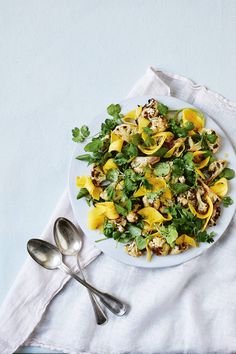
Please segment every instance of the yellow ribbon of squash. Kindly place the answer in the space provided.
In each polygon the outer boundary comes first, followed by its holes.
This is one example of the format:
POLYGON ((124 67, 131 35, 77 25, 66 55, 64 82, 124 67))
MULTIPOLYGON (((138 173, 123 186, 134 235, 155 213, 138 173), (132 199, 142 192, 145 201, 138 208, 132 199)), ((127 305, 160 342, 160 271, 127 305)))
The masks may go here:
POLYGON ((113 132, 111 132, 111 143, 109 147, 109 152, 114 151, 121 152, 121 151, 123 144, 123 140, 113 132))
POLYGON ((226 178, 220 178, 216 183, 209 188, 215 193, 215 194, 221 198, 222 198, 227 194, 228 190, 228 182, 226 178))
POLYGON ((192 213, 200 219, 206 219, 206 220, 202 228, 202 230, 206 230, 205 229, 212 215, 214 207, 211 199, 209 196, 206 196, 206 200, 208 204, 208 209, 206 213, 205 214, 201 214, 197 212, 191 203, 188 203, 189 208, 192 213))
POLYGON ((169 213, 166 219, 159 211, 152 207, 145 207, 138 211, 138 214, 141 215, 148 224, 152 225, 155 223, 161 223, 165 221, 168 221, 172 219, 172 217, 169 213))
POLYGON ((80 188, 86 188, 91 196, 96 200, 99 200, 100 196, 101 191, 102 193, 102 188, 98 187, 95 186, 92 181, 91 177, 87 176, 77 176, 76 179, 76 186, 80 188))
POLYGON ((153 185, 153 189, 151 190, 146 189, 143 185, 134 193, 134 197, 140 197, 145 195, 150 192, 156 192, 164 188, 166 188, 166 182, 164 178, 160 177, 147 177, 148 182, 153 185))
POLYGON ((88 227, 91 229, 97 229, 101 227, 103 225, 105 218, 111 219, 116 219, 120 216, 119 215, 116 210, 113 202, 105 202, 101 203, 97 203, 94 208, 89 211, 88 218, 88 227))
POLYGON ((186 243, 191 246, 193 247, 197 247, 198 245, 194 239, 194 238, 191 237, 185 234, 183 234, 177 238, 175 242, 178 245, 182 245, 180 244, 186 243))
POLYGON ((138 121, 138 132, 141 133, 143 132, 143 128, 147 127, 150 123, 151 122, 147 119, 143 117, 141 117, 138 121))
POLYGON ((103 170, 105 174, 109 171, 107 170, 113 169, 117 169, 118 167, 115 163, 113 159, 111 157, 110 160, 109 158, 103 167, 103 170))
POLYGON ((154 139, 158 137, 156 145, 151 146, 149 147, 145 147, 141 145, 138 146, 139 150, 143 152, 143 153, 147 155, 151 155, 160 149, 163 144, 167 138, 172 136, 174 135, 170 132, 160 132, 162 133, 158 133, 153 136, 154 139))
POLYGON ((129 112, 122 118, 123 122, 128 123, 132 123, 134 124, 136 119, 139 117, 142 111, 142 106, 138 106, 137 108, 129 112))
POLYGON ((200 171, 201 169, 208 165, 210 158, 210 156, 209 156, 202 161, 201 162, 198 167, 195 168, 196 172, 200 175, 202 179, 206 179, 205 178, 204 174, 200 171))
POLYGON ((182 110, 182 118, 184 126, 187 122, 192 122, 197 130, 202 130, 200 129, 204 128, 205 123, 205 119, 203 114, 200 112, 196 110, 189 108, 187 108, 182 110))
POLYGON ((179 149, 178 153, 176 155, 177 157, 181 155, 185 148, 184 139, 182 138, 178 138, 175 143, 173 147, 169 150, 167 152, 164 156, 165 158, 169 158, 175 153, 177 149, 179 149))

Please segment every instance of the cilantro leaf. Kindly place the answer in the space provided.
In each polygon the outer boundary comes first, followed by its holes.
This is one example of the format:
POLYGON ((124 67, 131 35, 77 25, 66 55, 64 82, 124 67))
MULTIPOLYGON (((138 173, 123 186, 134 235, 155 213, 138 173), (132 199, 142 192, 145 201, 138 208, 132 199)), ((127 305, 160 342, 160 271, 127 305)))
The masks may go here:
POLYGON ((114 116, 118 115, 121 111, 121 106, 118 104, 111 104, 107 107, 107 111, 109 115, 114 116))
POLYGON ((174 193, 174 194, 178 195, 176 194, 182 193, 188 190, 189 188, 190 190, 190 186, 186 185, 188 184, 178 182, 176 183, 171 185, 171 188, 174 193))
POLYGON ((167 106, 161 103, 158 103, 157 108, 159 112, 160 115, 166 116, 169 110, 167 106))
POLYGON ((90 134, 89 128, 87 126, 83 125, 80 129, 77 127, 76 126, 73 130, 72 128, 72 140, 75 142, 82 142, 86 139, 85 138, 89 136, 90 134))
POLYGON ((223 177, 229 180, 233 179, 235 176, 235 171, 232 169, 228 168, 224 168, 224 169, 219 176, 221 178, 223 177))
POLYGON ((142 235, 140 234, 142 233, 141 229, 135 226, 131 225, 129 225, 128 228, 128 230, 134 238, 142 235))

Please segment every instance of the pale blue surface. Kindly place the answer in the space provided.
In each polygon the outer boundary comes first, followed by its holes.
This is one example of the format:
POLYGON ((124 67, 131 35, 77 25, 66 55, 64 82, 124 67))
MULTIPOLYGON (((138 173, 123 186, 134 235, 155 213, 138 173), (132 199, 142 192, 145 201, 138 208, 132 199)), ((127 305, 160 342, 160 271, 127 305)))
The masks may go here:
POLYGON ((135 82, 145 71, 151 65, 185 75, 198 83, 203 84, 231 99, 236 100, 235 84, 236 70, 236 0, 230 0, 101 0, 79 0, 15 1, 1 0, 0 5, 0 130, 1 134, 0 145, 1 172, 0 177, 0 233, 2 254, 0 260, 0 302, 4 298, 26 256, 26 242, 30 236, 39 236, 65 186, 69 161, 73 146, 69 136, 71 128, 84 122, 86 118, 98 114, 109 103, 119 100, 124 97, 135 82))

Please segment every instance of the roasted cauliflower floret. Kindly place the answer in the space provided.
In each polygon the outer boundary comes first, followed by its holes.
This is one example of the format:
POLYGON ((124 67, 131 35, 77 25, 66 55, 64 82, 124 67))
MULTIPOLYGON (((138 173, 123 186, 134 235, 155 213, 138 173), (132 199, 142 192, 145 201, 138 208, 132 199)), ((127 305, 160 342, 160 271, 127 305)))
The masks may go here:
POLYGON ((95 186, 100 186, 101 183, 106 180, 106 177, 104 173, 101 168, 97 165, 93 165, 93 167, 91 173, 91 177, 92 181, 95 186))
POLYGON ((209 177, 208 182, 210 182, 214 180, 223 170, 227 165, 227 161, 225 160, 219 160, 215 161, 210 164, 208 169, 211 174, 210 179, 209 177))
POLYGON ((160 237, 154 237, 153 239, 149 241, 148 245, 151 251, 157 255, 167 255, 169 253, 170 247, 166 242, 164 238, 160 237))
POLYGON ((126 252, 131 256, 136 257, 138 257, 142 255, 142 252, 139 250, 138 249, 135 241, 132 242, 128 244, 124 247, 126 252))
POLYGON ((144 206, 145 207, 149 207, 149 206, 153 207, 158 210, 160 206, 161 203, 160 202, 159 198, 155 198, 153 199, 149 198, 145 195, 142 199, 144 206))
POLYGON ((138 133, 138 127, 134 125, 128 124, 120 124, 122 125, 118 125, 113 131, 115 134, 121 138, 126 142, 130 142, 134 134, 138 133))
POLYGON ((179 246, 175 245, 173 249, 172 247, 170 254, 172 255, 176 255, 182 252, 181 248, 179 246))
POLYGON ((205 214, 207 212, 208 208, 208 204, 204 202, 201 198, 201 195, 199 190, 198 189, 196 193, 197 203, 197 209, 200 214, 205 214))
POLYGON ((153 133, 157 133, 166 131, 168 129, 169 125, 167 119, 164 117, 158 117, 151 120, 151 124, 150 128, 152 129, 153 133))
POLYGON ((124 217, 119 217, 119 218, 112 220, 110 220, 111 223, 115 225, 116 225, 117 231, 122 232, 126 231, 125 230, 124 226, 125 228, 127 221, 124 217))
POLYGON ((142 110, 141 116, 147 119, 151 119, 155 117, 157 117, 158 113, 159 113, 157 107, 158 102, 154 99, 149 99, 147 104, 145 104, 142 110))
POLYGON ((160 157, 150 156, 140 156, 138 157, 137 157, 132 161, 131 166, 136 173, 143 174, 145 171, 145 167, 149 166, 147 165, 152 165, 159 161, 160 159, 160 157))
POLYGON ((133 211, 131 211, 131 213, 130 211, 126 217, 127 220, 132 223, 136 222, 138 220, 138 216, 137 213, 136 213, 133 211))

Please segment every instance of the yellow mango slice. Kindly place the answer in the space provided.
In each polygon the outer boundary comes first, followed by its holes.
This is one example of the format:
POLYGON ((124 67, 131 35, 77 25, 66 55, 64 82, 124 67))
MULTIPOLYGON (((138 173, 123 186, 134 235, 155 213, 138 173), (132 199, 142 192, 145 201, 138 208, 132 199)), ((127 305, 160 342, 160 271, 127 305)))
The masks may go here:
POLYGON ((110 160, 109 158, 103 167, 103 170, 105 174, 111 169, 117 169, 118 167, 115 163, 113 159, 111 158, 110 160))
POLYGON ((202 179, 206 179, 205 178, 204 174, 200 171, 201 169, 208 165, 210 158, 210 156, 207 157, 207 158, 202 161, 201 162, 198 167, 195 168, 196 172, 200 175, 202 179))
POLYGON ((221 178, 216 182, 210 188, 215 194, 222 198, 227 194, 228 190, 228 182, 226 178, 221 178))
POLYGON ((91 177, 87 176, 78 176, 76 179, 76 183, 77 187, 84 188, 86 188, 91 196, 96 200, 99 200, 100 196, 101 191, 102 193, 102 188, 98 187, 95 186, 92 181, 91 177))
POLYGON ((173 217, 169 214, 167 218, 166 218, 158 211, 154 208, 152 207, 146 207, 138 211, 138 214, 142 216, 148 224, 153 225, 151 224, 157 223, 161 223, 164 221, 171 220, 172 218, 173 217))
POLYGON ((118 139, 112 142, 109 147, 109 151, 108 149, 109 152, 114 151, 121 152, 121 151, 123 144, 123 140, 119 138, 118 139))
POLYGON ((201 130, 204 126, 205 125, 205 121, 204 117, 202 113, 195 110, 193 109, 187 108, 182 110, 182 116, 183 124, 185 124, 188 122, 192 122, 197 130, 201 130))

